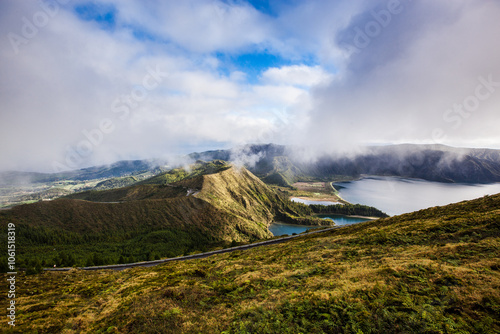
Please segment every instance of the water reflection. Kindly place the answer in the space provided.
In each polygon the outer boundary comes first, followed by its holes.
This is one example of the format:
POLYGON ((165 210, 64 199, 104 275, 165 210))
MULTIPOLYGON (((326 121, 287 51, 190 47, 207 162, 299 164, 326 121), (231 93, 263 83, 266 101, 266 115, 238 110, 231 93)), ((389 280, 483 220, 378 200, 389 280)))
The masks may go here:
MULTIPOLYGON (((280 223, 282 222, 277 222, 270 225, 269 229, 274 236, 288 235, 292 235, 294 233, 299 234, 308 230, 309 229, 313 229, 318 227, 316 226, 296 225, 292 224, 280 223)), ((338 215, 328 215, 318 215, 319 218, 328 219, 334 221, 336 226, 340 226, 353 224, 370 220, 371 219, 357 217, 338 215)))
POLYGON ((455 184, 432 182, 423 180, 399 178, 395 177, 370 177, 355 181, 338 183, 340 196, 351 203, 357 203, 376 207, 390 215, 394 215, 411 212, 430 207, 443 205, 473 199, 492 194, 500 193, 500 183, 488 184, 455 184))
POLYGON ((276 223, 272 223, 269 227, 269 229, 274 236, 291 235, 294 233, 298 234, 306 231, 309 229, 315 228, 315 226, 296 225, 292 224, 289 224, 277 222, 276 223))

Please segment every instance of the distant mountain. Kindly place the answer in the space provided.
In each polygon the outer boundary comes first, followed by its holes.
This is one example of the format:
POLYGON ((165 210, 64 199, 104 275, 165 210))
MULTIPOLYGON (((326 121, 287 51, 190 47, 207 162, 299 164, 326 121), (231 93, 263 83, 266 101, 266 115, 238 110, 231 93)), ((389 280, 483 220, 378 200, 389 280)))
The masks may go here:
MULTIPOLYGON (((304 159, 292 148, 278 145, 269 144, 265 145, 250 145, 239 149, 245 154, 257 157, 256 164, 246 166, 266 182, 286 186, 298 181, 306 181, 314 179, 331 180, 345 178, 357 178, 363 175, 395 176, 421 179, 440 182, 479 183, 487 183, 500 182, 500 150, 456 148, 440 145, 399 145, 367 147, 360 153, 351 157, 322 155, 312 162, 304 159)), ((225 157, 232 161, 235 154, 229 151, 211 151, 193 155, 209 161, 212 157, 225 157)))
POLYGON ((317 162, 314 167, 317 176, 325 176, 345 173, 351 176, 358 176, 365 174, 384 176, 394 176, 416 178, 432 181, 443 182, 476 183, 485 183, 500 182, 500 153, 496 150, 484 150, 453 148, 440 145, 397 145, 395 146, 369 147, 366 152, 351 159, 338 160, 326 157, 317 162))
POLYGON ((114 178, 132 174, 142 171, 153 170, 160 167, 165 165, 167 162, 160 160, 124 160, 108 165, 97 166, 85 168, 78 170, 56 173, 19 172, 15 171, 0 172, 0 185, 14 185, 34 183, 51 182, 65 180, 90 180, 106 178, 114 178))
MULTIPOLYGON (((270 188, 246 169, 233 167, 222 160, 192 165, 189 171, 177 170, 163 175, 179 175, 179 180, 173 181, 157 176, 146 182, 122 188, 102 191, 88 191, 49 201, 17 206, 10 210, 0 211, 0 220, 15 223, 17 232, 24 237, 20 239, 20 260, 38 256, 38 252, 52 245, 57 245, 58 251, 74 254, 79 265, 85 265, 84 259, 98 265, 90 256, 100 254, 103 263, 118 263, 120 255, 140 260, 146 260, 154 254, 162 257, 173 256, 237 242, 243 242, 272 237, 267 227, 276 220, 306 224, 329 224, 326 220, 304 217, 312 212, 307 206, 294 203, 270 188)), ((57 256, 48 251, 46 262, 57 256)), ((73 264, 61 260, 66 265, 73 264)))
MULTIPOLYGON (((228 150, 218 150, 192 153, 180 159, 184 161, 203 161, 222 160, 242 164, 267 183, 288 186, 297 181, 322 180, 336 180, 344 178, 357 178, 363 175, 392 176, 415 178, 439 182, 482 183, 500 182, 500 150, 486 149, 455 148, 442 145, 410 145, 412 144, 367 147, 358 154, 349 156, 335 155, 326 155, 318 156, 313 160, 302 159, 300 150, 286 146, 271 144, 263 145, 248 145, 228 150)), ((131 161, 120 161, 113 164, 86 168, 78 170, 52 174, 20 172, 0 172, 0 185, 14 185, 41 182, 51 182, 63 180, 74 180, 78 181, 113 178, 119 178, 146 171, 152 171, 159 174, 177 166, 167 167, 168 162, 161 160, 135 160, 131 161)), ((103 184, 100 189, 123 185, 132 184, 132 179, 122 179, 103 184)))

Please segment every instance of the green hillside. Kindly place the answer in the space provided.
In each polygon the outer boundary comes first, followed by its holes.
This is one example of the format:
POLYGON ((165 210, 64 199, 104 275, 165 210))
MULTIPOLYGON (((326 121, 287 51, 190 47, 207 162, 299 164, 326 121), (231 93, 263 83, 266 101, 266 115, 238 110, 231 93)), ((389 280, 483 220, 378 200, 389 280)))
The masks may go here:
POLYGON ((0 212, 0 220, 4 223, 14 223, 20 236, 18 261, 23 267, 58 266, 83 266, 141 261, 175 256, 272 237, 268 227, 275 219, 289 222, 313 225, 329 225, 330 221, 309 217, 312 212, 308 207, 293 203, 270 188, 245 169, 238 169, 220 161, 196 164, 180 181, 167 184, 157 184, 157 176, 150 182, 112 190, 84 192, 48 202, 41 202, 18 206, 10 210, 0 212))
POLYGON ((218 160, 208 162, 204 162, 200 161, 190 166, 189 169, 183 168, 178 168, 165 172, 142 181, 133 183, 118 189, 100 190, 91 190, 69 195, 65 198, 72 199, 78 199, 97 202, 111 202, 126 201, 148 199, 155 199, 170 198, 185 195, 189 186, 197 188, 201 188, 202 184, 200 176, 218 173, 231 168, 231 165, 224 161, 218 160), (180 180, 185 182, 177 184, 180 180), (191 180, 188 185, 187 180, 191 180), (194 186, 193 182, 197 183, 194 186))
POLYGON ((127 176, 125 177, 121 177, 108 179, 104 181, 102 181, 96 184, 96 185, 93 190, 103 190, 112 189, 129 186, 137 182, 138 180, 136 177, 132 176, 127 176))
POLYGON ((121 271, 82 272, 76 270, 62 273, 52 272, 29 276, 19 275, 17 321, 14 332, 67 333, 420 333, 500 333, 500 194, 471 201, 363 223, 324 233, 292 240, 286 243, 213 256, 203 259, 169 263, 149 268, 138 268, 121 271))
POLYGON ((204 175, 212 174, 220 172, 230 168, 230 166, 226 161, 220 160, 214 160, 207 162, 199 160, 194 164, 186 168, 176 168, 156 176, 143 181, 137 184, 167 184, 181 180, 193 178, 197 176, 204 175))

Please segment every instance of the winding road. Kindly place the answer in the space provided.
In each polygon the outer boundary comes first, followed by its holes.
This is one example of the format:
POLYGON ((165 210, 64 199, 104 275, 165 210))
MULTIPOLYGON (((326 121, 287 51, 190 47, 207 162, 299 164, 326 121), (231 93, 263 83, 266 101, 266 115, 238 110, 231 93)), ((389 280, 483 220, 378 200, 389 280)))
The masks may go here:
MULTIPOLYGON (((168 262, 177 261, 182 261, 194 259, 199 259, 211 256, 217 254, 232 252, 240 250, 244 250, 258 247, 285 242, 292 239, 319 233, 322 233, 343 227, 341 226, 336 226, 329 228, 285 237, 276 239, 259 242, 251 244, 233 247, 214 251, 179 257, 157 260, 151 261, 147 261, 125 264, 110 265, 86 267, 82 267, 76 268, 82 270, 103 270, 107 269, 118 270, 122 270, 135 267, 149 267, 168 262)), ((68 271, 74 268, 44 268, 44 271, 68 271)))

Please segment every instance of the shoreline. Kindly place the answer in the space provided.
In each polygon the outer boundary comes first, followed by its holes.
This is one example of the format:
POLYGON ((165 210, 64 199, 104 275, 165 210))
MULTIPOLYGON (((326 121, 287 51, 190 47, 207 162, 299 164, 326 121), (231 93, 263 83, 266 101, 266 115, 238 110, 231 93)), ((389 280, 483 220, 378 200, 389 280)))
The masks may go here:
POLYGON ((291 199, 289 200, 295 199, 293 198, 300 199, 309 201, 326 202, 330 202, 337 204, 344 204, 337 200, 337 197, 325 198, 319 198, 300 196, 301 197, 293 196, 289 198, 291 199))
POLYGON ((294 226, 301 227, 316 228, 320 228, 324 227, 325 228, 333 226, 337 226, 335 225, 310 225, 296 224, 279 221, 275 221, 271 223, 267 226, 268 230, 269 228, 272 224, 281 225, 294 226))
POLYGON ((317 216, 323 215, 325 216, 329 215, 338 216, 342 216, 356 218, 360 218, 373 220, 382 219, 382 217, 375 217, 356 215, 350 215, 334 213, 315 213, 312 215, 317 216))
POLYGON ((349 204, 349 202, 345 200, 340 196, 339 192, 333 185, 334 181, 330 181, 326 182, 322 181, 302 181, 300 182, 295 182, 292 186, 296 188, 297 191, 293 192, 290 195, 289 199, 296 198, 301 200, 323 202, 331 202, 332 204, 327 205, 336 205, 349 204))

